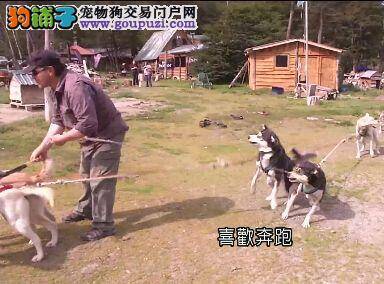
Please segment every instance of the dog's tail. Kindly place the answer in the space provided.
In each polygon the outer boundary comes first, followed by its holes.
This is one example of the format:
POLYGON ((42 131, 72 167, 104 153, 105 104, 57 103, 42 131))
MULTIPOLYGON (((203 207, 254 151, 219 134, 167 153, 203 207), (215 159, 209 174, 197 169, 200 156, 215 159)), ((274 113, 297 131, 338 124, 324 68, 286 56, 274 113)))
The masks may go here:
POLYGON ((54 193, 52 189, 47 187, 25 187, 21 189, 20 189, 25 195, 26 196, 34 195, 39 197, 43 199, 45 201, 52 207, 54 206, 54 193))
POLYGON ((306 153, 302 154, 295 148, 294 147, 291 151, 293 155, 293 161, 295 162, 307 160, 311 159, 317 156, 315 153, 306 153))

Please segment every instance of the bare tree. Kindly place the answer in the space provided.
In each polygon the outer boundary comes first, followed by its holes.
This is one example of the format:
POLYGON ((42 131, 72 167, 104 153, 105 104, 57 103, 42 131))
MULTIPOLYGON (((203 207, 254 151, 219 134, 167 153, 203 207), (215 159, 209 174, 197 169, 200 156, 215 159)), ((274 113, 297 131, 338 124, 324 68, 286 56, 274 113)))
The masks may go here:
POLYGON ((288 40, 290 38, 291 34, 292 23, 293 19, 294 11, 295 1, 291 1, 290 13, 289 18, 287 30, 286 39, 288 40))
POLYGON ((2 18, 0 14, 0 29, 2 29, 7 38, 9 46, 12 56, 12 61, 14 65, 16 68, 20 68, 18 61, 16 59, 16 55, 7 30, 4 25, 3 19, 2 18))
POLYGON ((321 6, 320 9, 319 21, 319 25, 318 34, 317 43, 321 43, 322 39, 323 23, 323 16, 324 6, 321 6))

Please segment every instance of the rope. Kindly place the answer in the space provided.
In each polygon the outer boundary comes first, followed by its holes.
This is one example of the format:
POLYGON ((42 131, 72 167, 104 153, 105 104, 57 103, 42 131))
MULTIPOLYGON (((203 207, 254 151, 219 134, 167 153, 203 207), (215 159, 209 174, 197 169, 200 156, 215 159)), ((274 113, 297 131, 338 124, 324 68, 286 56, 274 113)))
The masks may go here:
MULTIPOLYGON (((349 134, 347 138, 344 138, 339 142, 337 144, 322 160, 318 163, 318 165, 321 169, 322 166, 326 161, 335 151, 339 146, 352 138, 356 136, 351 134, 350 136, 349 134)), ((286 174, 292 173, 292 172, 284 170, 284 169, 275 168, 274 170, 279 172, 288 173, 286 174)))
POLYGON ((332 155, 339 146, 344 143, 356 135, 348 135, 348 137, 341 140, 327 155, 318 163, 319 167, 322 167, 322 164, 324 164, 328 158, 332 155))
POLYGON ((41 187, 43 186, 54 185, 58 184, 63 185, 71 183, 84 182, 94 181, 108 179, 114 179, 114 178, 118 179, 131 178, 135 178, 139 176, 137 175, 130 176, 128 175, 113 175, 109 176, 105 176, 88 178, 87 178, 71 180, 63 180, 59 179, 55 181, 45 182, 41 182, 36 184, 36 186, 41 187))

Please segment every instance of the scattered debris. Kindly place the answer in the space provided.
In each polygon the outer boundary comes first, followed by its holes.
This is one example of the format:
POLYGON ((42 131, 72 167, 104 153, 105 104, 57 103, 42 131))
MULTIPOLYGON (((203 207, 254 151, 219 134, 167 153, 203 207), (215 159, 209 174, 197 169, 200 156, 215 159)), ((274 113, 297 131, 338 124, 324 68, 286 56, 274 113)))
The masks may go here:
POLYGON ((211 164, 213 165, 211 165, 213 169, 220 168, 225 168, 229 166, 229 162, 226 160, 222 158, 217 157, 216 160, 217 161, 211 164))
POLYGON ((227 128, 227 125, 220 121, 213 121, 207 118, 205 118, 199 122, 199 126, 203 128, 204 127, 206 127, 213 124, 214 125, 215 125, 221 128, 227 128))
MULTIPOLYGON (((316 98, 315 100, 319 103, 319 100, 332 100, 337 99, 339 92, 335 89, 319 85, 314 84, 310 84, 309 87, 309 96, 312 97, 312 96, 316 98)), ((298 83, 295 89, 295 94, 294 98, 301 98, 306 97, 307 92, 306 89, 306 84, 302 83, 298 83)))
POLYGON ((205 118, 199 122, 199 126, 203 128, 203 127, 207 127, 207 126, 211 125, 212 121, 207 118, 205 118))
POLYGON ((128 235, 124 236, 120 239, 123 241, 127 241, 132 239, 132 237, 128 235))
POLYGON ((264 111, 258 112, 257 113, 257 114, 266 116, 270 114, 269 113, 263 110, 264 111))
POLYGON ((241 120, 245 118, 241 115, 230 114, 231 117, 236 120, 241 120))
MULTIPOLYGON (((332 118, 324 118, 322 119, 326 122, 331 122, 336 124, 340 124, 341 122, 336 120, 332 118)), ((312 121, 316 121, 320 119, 317 117, 308 117, 305 119, 312 121)))

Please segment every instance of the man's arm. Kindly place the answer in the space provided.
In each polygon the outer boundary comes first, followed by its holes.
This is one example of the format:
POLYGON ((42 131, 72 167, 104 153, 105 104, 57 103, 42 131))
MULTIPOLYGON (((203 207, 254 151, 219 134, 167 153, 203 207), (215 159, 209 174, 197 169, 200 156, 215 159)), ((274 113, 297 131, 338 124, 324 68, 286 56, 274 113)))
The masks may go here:
POLYGON ((49 150, 52 146, 53 145, 51 139, 55 135, 63 133, 64 129, 63 127, 57 124, 51 123, 50 127, 49 128, 45 137, 41 143, 32 153, 30 157, 31 162, 32 161, 38 161, 45 160, 46 157, 49 150))
POLYGON ((97 133, 98 123, 95 103, 92 97, 96 95, 94 90, 87 84, 83 82, 78 82, 73 86, 70 93, 69 91, 69 105, 77 121, 73 129, 67 132, 62 135, 54 135, 49 141, 54 144, 59 146, 63 145, 67 142, 75 140, 82 138, 86 136, 92 137, 97 133))
POLYGON ((50 138, 50 143, 53 144, 60 146, 65 144, 67 142, 79 139, 85 137, 85 135, 76 129, 74 128, 69 131, 61 135, 59 134, 55 135, 50 138))

